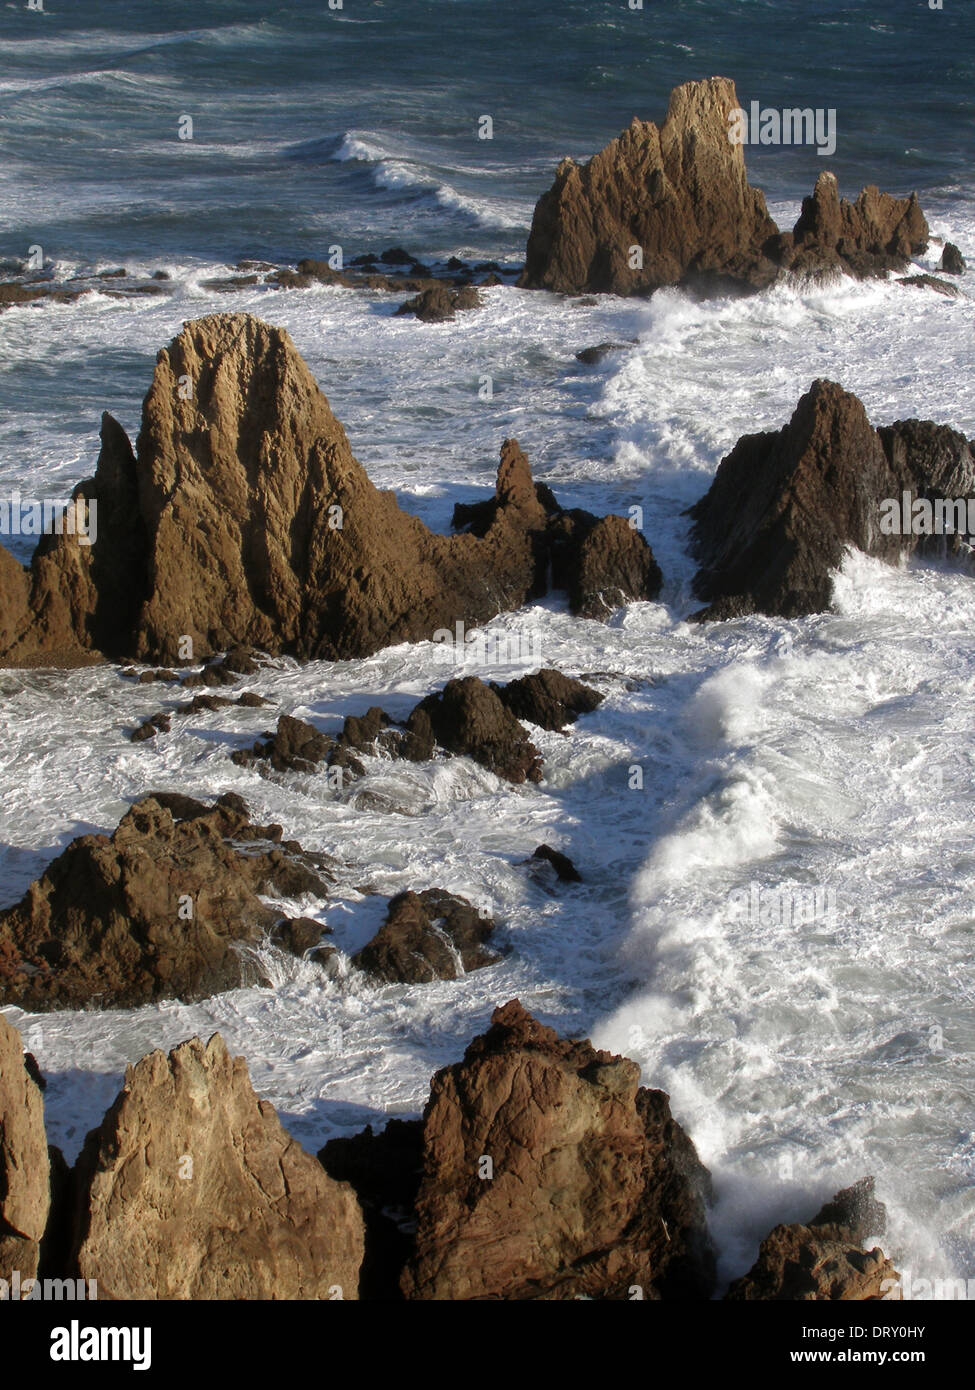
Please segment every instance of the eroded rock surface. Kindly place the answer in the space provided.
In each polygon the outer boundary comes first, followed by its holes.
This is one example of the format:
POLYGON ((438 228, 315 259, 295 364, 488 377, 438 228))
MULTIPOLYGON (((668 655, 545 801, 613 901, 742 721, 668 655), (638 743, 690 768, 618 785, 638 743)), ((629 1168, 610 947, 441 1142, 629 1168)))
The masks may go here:
POLYGON ((89 1134, 77 1166, 74 1259, 81 1277, 96 1280, 100 1299, 356 1299, 364 1250, 364 1223, 357 1198, 349 1184, 336 1181, 284 1131, 272 1106, 255 1096, 244 1059, 231 1057, 219 1033, 205 1045, 196 1037, 168 1053, 153 1051, 126 1072, 124 1089, 98 1129, 89 1134))
MULTIPOLYGON (((0 1013, 0 1278, 10 1286, 14 1271, 18 1271, 21 1283, 37 1275, 41 1242, 47 1224, 50 1202, 50 1166, 44 1121, 43 1100, 35 1063, 31 1069, 25 1056, 19 1032, 0 1013)), ((0 982, 4 964, 0 958, 0 982)))
POLYGON ((417 1201, 416 1249, 402 1279, 408 1299, 513 1299, 628 1298, 636 1285, 646 1298, 707 1298, 713 1283, 713 1263, 704 1220, 709 1181, 690 1140, 671 1116, 666 1095, 639 1087, 639 1067, 632 1061, 593 1049, 589 1042, 562 1040, 513 1001, 494 1012, 490 1029, 470 1044, 462 1061, 435 1074, 424 1118, 424 1169, 417 1201))
POLYGON ((866 1301, 887 1297, 899 1275, 878 1247, 863 1251, 864 1239, 885 1234, 886 1208, 874 1199, 874 1179, 866 1178, 835 1195, 808 1224, 778 1225, 762 1243, 758 1257, 750 1272, 732 1284, 725 1298, 738 1301, 866 1301))
POLYGON ((20 903, 0 913, 0 943, 7 948, 0 977, 0 1001, 32 1009, 132 1007, 163 998, 195 999, 265 978, 255 956, 246 950, 271 940, 290 950, 306 938, 290 931, 283 914, 260 901, 262 891, 285 897, 326 894, 324 862, 304 854, 296 843, 282 841, 281 826, 252 826, 241 798, 228 794, 211 808, 179 794, 159 793, 140 800, 127 812, 112 835, 85 835, 74 840, 29 888, 20 903))

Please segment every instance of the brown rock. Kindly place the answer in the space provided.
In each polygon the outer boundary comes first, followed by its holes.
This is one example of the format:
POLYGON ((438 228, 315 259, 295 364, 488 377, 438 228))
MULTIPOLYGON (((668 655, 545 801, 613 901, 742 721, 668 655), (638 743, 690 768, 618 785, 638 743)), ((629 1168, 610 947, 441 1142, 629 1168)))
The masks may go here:
POLYGON ((947 242, 944 246, 938 269, 944 273, 959 275, 964 273, 967 267, 966 260, 955 243, 947 242))
POLYGON ((874 1179, 866 1178, 837 1194, 807 1225, 778 1225, 761 1244, 758 1259, 749 1272, 732 1284, 725 1298, 734 1301, 868 1301, 883 1299, 899 1276, 879 1247, 866 1252, 861 1248, 866 1237, 883 1234, 886 1228, 886 1208, 873 1199, 874 1179))
POLYGON ((280 931, 282 914, 266 906, 257 895, 264 890, 288 897, 309 893, 325 896, 321 865, 312 863, 296 844, 279 845, 281 828, 253 826, 229 797, 206 809, 186 798, 161 794, 136 802, 111 836, 87 835, 74 840, 29 889, 20 903, 0 913, 0 942, 5 943, 9 959, 0 979, 0 1001, 31 1009, 132 1007, 162 998, 196 999, 264 976, 254 957, 242 954, 240 946, 257 946, 280 931), (242 853, 233 846, 235 840, 259 844, 257 852, 242 853))
POLYGON ((27 1066, 19 1032, 0 1013, 0 1277, 9 1287, 14 1271, 18 1271, 21 1283, 37 1275, 40 1245, 47 1223, 50 1204, 50 1169, 41 1090, 27 1066))
POLYGON ((791 254, 787 258, 789 269, 796 273, 816 273, 841 271, 863 278, 906 268, 911 258, 924 252, 929 242, 929 229, 915 194, 902 200, 881 192, 874 186, 864 187, 854 204, 839 197, 837 180, 831 172, 823 171, 818 178, 813 194, 804 200, 800 216, 793 230, 791 254))
POLYGON ((483 298, 471 285, 456 290, 445 284, 436 284, 403 303, 397 311, 398 315, 414 315, 419 321, 427 323, 450 321, 454 319, 457 312, 471 310, 482 306, 483 298))
POLYGON ((154 1051, 126 1071, 124 1088, 100 1127, 89 1135, 77 1166, 78 1203, 74 1247, 79 1276, 96 1280, 100 1299, 260 1300, 265 1299, 356 1299, 364 1246, 363 1218, 355 1194, 347 1184, 334 1181, 283 1129, 272 1106, 255 1096, 243 1058, 231 1058, 219 1033, 205 1046, 197 1037, 169 1052, 154 1051))
POLYGON ((542 776, 542 759, 523 727, 504 705, 495 690, 475 677, 466 677, 449 681, 442 691, 428 696, 415 708, 407 722, 407 730, 422 741, 430 729, 437 743, 449 752, 469 756, 496 775, 515 784, 540 781, 542 776))
POLYGON ((604 696, 590 687, 551 668, 544 668, 534 674, 516 679, 503 686, 493 683, 491 687, 511 713, 519 720, 526 720, 542 728, 553 731, 560 731, 568 724, 576 721, 581 714, 592 712, 602 703, 604 696))
POLYGON ((542 844, 535 849, 531 857, 533 861, 550 864, 560 882, 582 882, 582 877, 569 857, 546 844, 542 844))
POLYGON ((438 889, 430 889, 419 893, 405 892, 390 900, 386 921, 372 940, 351 958, 355 967, 386 983, 425 983, 437 979, 455 979, 466 973, 497 963, 500 957, 487 950, 484 944, 494 930, 494 921, 483 916, 465 899, 438 889))
POLYGON ((562 1040, 513 1001, 493 1014, 491 1029, 469 1045, 463 1061, 436 1073, 424 1118, 424 1171, 417 1201, 416 1251, 401 1281, 410 1299, 627 1299, 636 1285, 646 1298, 707 1298, 713 1283, 713 1261, 706 1231, 705 1202, 710 1183, 689 1139, 672 1118, 665 1094, 639 1087, 639 1068, 631 1061, 594 1050, 588 1042, 562 1040))
POLYGON ((716 274, 751 283, 767 282, 776 272, 762 257, 762 244, 778 230, 766 210, 764 195, 747 183, 743 149, 729 140, 729 115, 739 105, 733 82, 717 77, 677 87, 671 94, 667 116, 661 128, 634 118, 629 128, 581 167, 568 158, 560 164, 552 188, 540 198, 535 210, 520 285, 569 293, 600 292, 641 295, 699 274, 716 274), (630 267, 631 247, 642 250, 642 268, 630 267))
POLYGON ((885 533, 881 525, 883 500, 901 499, 903 491, 943 498, 975 497, 975 451, 958 432, 928 423, 901 422, 879 432, 873 429, 859 400, 835 384, 820 379, 800 401, 790 422, 782 431, 743 436, 720 465, 710 490, 689 512, 695 522, 693 540, 701 566, 695 579, 695 592, 710 604, 698 617, 728 617, 756 611, 793 618, 829 608, 832 596, 832 577, 848 545, 890 562, 922 545, 923 537, 885 533))

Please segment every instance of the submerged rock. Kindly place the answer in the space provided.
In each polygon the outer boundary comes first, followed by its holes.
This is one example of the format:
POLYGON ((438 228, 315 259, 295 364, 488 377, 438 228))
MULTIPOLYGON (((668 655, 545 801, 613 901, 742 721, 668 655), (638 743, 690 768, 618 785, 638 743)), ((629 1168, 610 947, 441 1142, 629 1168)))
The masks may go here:
POLYGON ((458 312, 468 311, 482 306, 483 298, 473 286, 466 286, 456 290, 445 284, 439 284, 423 291, 418 295, 404 302, 397 311, 398 315, 413 315, 421 322, 428 323, 452 321, 458 312))
POLYGON ((748 1273, 733 1283, 725 1297, 733 1301, 866 1301, 886 1298, 899 1276, 879 1248, 863 1251, 865 1238, 883 1235, 886 1228, 886 1208, 874 1199, 874 1178, 865 1178, 853 1186, 837 1193, 808 1224, 778 1225, 761 1244, 758 1258, 748 1273))
POLYGON ((134 804, 111 835, 86 835, 73 840, 16 905, 0 913, 0 940, 7 952, 0 980, 0 1001, 35 1010, 133 1007, 163 998, 195 999, 265 978, 253 954, 239 948, 276 940, 285 950, 295 942, 282 913, 265 905, 257 894, 270 891, 285 897, 326 894, 323 863, 303 854, 296 842, 281 842, 281 828, 252 826, 241 799, 227 795, 210 808, 178 794, 157 793, 134 804))
POLYGON ((569 857, 546 844, 536 847, 532 854, 531 860, 537 863, 547 863, 552 869, 560 882, 582 882, 582 877, 569 857))
POLYGON ((689 1138, 671 1116, 666 1095, 640 1087, 637 1063, 593 1049, 588 1042, 562 1040, 513 1001, 495 1011, 489 1031, 469 1044, 463 1061, 436 1073, 424 1117, 423 1176, 417 1199, 416 1246, 401 1283, 410 1299, 708 1298, 715 1275, 704 1215, 710 1182, 689 1138))
POLYGON ((467 900, 439 889, 430 889, 419 893, 405 892, 390 900, 386 920, 374 938, 351 958, 353 966, 386 983, 425 983, 437 979, 455 979, 465 974, 497 963, 501 957, 488 950, 484 944, 494 931, 494 921, 480 914, 467 900))
POLYGON ((81 1278, 97 1281, 99 1299, 259 1300, 264 1299, 356 1299, 364 1250, 364 1223, 357 1198, 350 1185, 335 1180, 284 1131, 272 1106, 255 1096, 243 1058, 232 1058, 218 1033, 205 1046, 197 1037, 166 1053, 154 1051, 126 1071, 124 1089, 99 1127, 88 1136, 76 1169, 73 1259, 81 1278))

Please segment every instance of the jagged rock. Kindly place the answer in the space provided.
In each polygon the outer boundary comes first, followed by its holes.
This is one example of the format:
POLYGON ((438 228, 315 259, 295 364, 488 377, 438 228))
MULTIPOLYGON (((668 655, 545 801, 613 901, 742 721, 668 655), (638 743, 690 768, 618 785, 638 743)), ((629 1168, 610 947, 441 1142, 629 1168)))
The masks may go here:
POLYGON ((510 712, 519 720, 526 720, 546 730, 559 731, 585 713, 593 712, 602 702, 605 696, 590 687, 551 668, 544 668, 536 673, 513 680, 504 686, 492 682, 491 688, 510 712))
POLYGON ((732 1284, 725 1298, 734 1301, 863 1301, 883 1299, 892 1285, 884 1281, 900 1279, 892 1265, 877 1246, 867 1253, 862 1248, 865 1238, 882 1235, 886 1228, 886 1208, 873 1199, 874 1180, 871 1176, 837 1193, 808 1224, 778 1225, 761 1244, 758 1259, 747 1274, 732 1284))
POLYGON ((938 269, 945 273, 956 275, 963 274, 968 266, 958 246, 948 241, 944 246, 938 269))
POLYGON ((926 422, 900 422, 879 432, 871 427, 860 400, 832 382, 820 380, 802 397, 789 424, 780 431, 744 436, 720 465, 710 490, 689 512, 694 521, 693 544, 701 564, 694 581, 695 592, 710 605, 697 617, 723 618, 757 611, 792 618, 828 609, 832 596, 832 577, 848 545, 889 562, 920 547, 928 548, 923 536, 887 532, 882 525, 882 503, 910 491, 914 497, 963 498, 975 495, 975 451, 958 432, 926 422))
POLYGON ((896 282, 902 286, 918 288, 927 288, 945 297, 954 298, 961 298, 961 291, 958 286, 928 274, 919 274, 914 276, 904 277, 896 282))
POLYGON ((731 113, 739 107, 733 82, 722 77, 681 85, 672 92, 666 120, 660 128, 635 118, 629 128, 581 167, 568 158, 558 168, 554 184, 536 206, 520 285, 575 294, 594 291, 625 295, 650 293, 661 286, 683 284, 706 291, 750 290, 767 286, 785 269, 801 275, 846 272, 862 278, 902 269, 928 246, 929 231, 915 194, 901 200, 868 185, 853 204, 840 199, 834 174, 821 173, 792 233, 781 233, 768 214, 763 195, 747 183, 743 145, 729 139, 731 113))
MULTIPOLYGON (((312 725, 291 716, 280 716, 276 733, 268 733, 249 750, 237 750, 231 755, 232 761, 243 766, 266 763, 276 771, 316 772, 323 765, 331 769, 342 769, 341 782, 362 775, 365 769, 353 752, 375 753, 383 731, 392 722, 381 708, 373 706, 362 716, 350 716, 345 719, 342 733, 336 738, 316 730, 312 725)), ((389 739, 382 745, 395 752, 395 744, 389 739)))
POLYGON ((353 1188, 329 1177, 315 1158, 303 1151, 282 1127, 272 1106, 255 1096, 243 1058, 232 1058, 218 1033, 205 1045, 196 1037, 168 1053, 152 1052, 126 1071, 124 1089, 98 1129, 89 1134, 76 1169, 77 1206, 73 1248, 79 1277, 96 1280, 100 1300, 164 1300, 356 1299, 364 1248, 364 1224, 353 1188))
POLYGON ((437 284, 403 303, 397 311, 398 316, 412 314, 421 322, 430 323, 452 321, 458 312, 467 311, 481 307, 483 303, 482 297, 477 290, 470 286, 453 289, 447 284, 437 284))
POLYGON ((660 127, 634 118, 629 128, 580 168, 569 158, 560 163, 553 186, 536 204, 520 285, 569 293, 600 292, 641 295, 699 274, 717 274, 758 284, 774 278, 774 269, 761 254, 764 242, 777 231, 761 192, 748 185, 742 146, 729 141, 729 116, 739 105, 733 82, 717 77, 676 87, 671 94, 666 120, 660 127), (641 248, 642 266, 631 265, 632 247, 641 248))
POLYGON ((881 192, 874 186, 864 187, 854 204, 839 197, 837 180, 831 172, 823 171, 819 176, 812 195, 803 201, 801 213, 792 234, 792 245, 782 262, 794 273, 803 274, 841 271, 862 278, 905 269, 913 256, 923 254, 929 242, 929 229, 915 194, 902 200, 881 192))
POLYGON ((644 536, 619 515, 600 518, 580 509, 562 510, 548 486, 533 481, 527 459, 516 440, 507 440, 502 450, 495 497, 480 503, 454 505, 453 527, 468 528, 473 535, 486 536, 499 516, 510 516, 531 531, 533 568, 525 596, 533 599, 545 596, 549 584, 567 591, 571 611, 580 616, 606 619, 614 607, 633 599, 654 599, 659 592, 663 578, 644 536))
POLYGON ((404 892, 390 900, 386 919, 376 936, 351 958, 353 966, 387 983, 424 983, 437 979, 455 979, 468 972, 495 964, 501 958, 483 945, 494 931, 494 921, 483 916, 465 899, 438 889, 429 889, 420 893, 404 892))
POLYGON ((710 1181, 688 1137, 671 1117, 666 1095, 640 1087, 637 1063, 593 1049, 587 1041, 566 1041, 534 1020, 515 999, 493 1013, 490 1030, 470 1043, 463 1061, 436 1073, 424 1117, 424 1172, 417 1200, 416 1249, 401 1282, 410 1299, 571 1299, 577 1297, 626 1299, 637 1285, 645 1298, 708 1298, 715 1273, 704 1217, 710 1181))
POLYGON ((582 882, 582 877, 569 857, 547 845, 543 844, 537 847, 531 856, 532 860, 550 864, 560 882, 582 882))
POLYGON ((163 998, 196 999, 264 977, 253 956, 239 948, 277 939, 288 945, 281 933, 283 915, 262 903, 257 894, 271 891, 283 897, 326 894, 323 863, 303 854, 296 842, 281 842, 281 828, 251 825, 241 799, 226 795, 210 809, 177 794, 161 793, 142 799, 127 812, 112 835, 86 835, 73 840, 16 905, 0 913, 0 942, 5 942, 9 958, 0 977, 0 1001, 35 1010, 93 1007, 132 1007, 163 998), (252 846, 245 854, 233 845, 242 841, 252 846))
POLYGON ((429 730, 440 746, 449 752, 469 756, 496 775, 515 784, 541 781, 543 760, 521 725, 492 688, 473 676, 450 680, 443 690, 426 697, 414 710, 407 721, 406 730, 425 745, 429 730))
MULTIPOLYGON (((50 1204, 50 1165, 44 1121, 44 1109, 40 1086, 27 1065, 19 1032, 0 1013, 0 1279, 10 1286, 13 1271, 18 1271, 21 1283, 37 1276, 40 1246, 46 1228, 50 1204)), ((3 979, 0 960, 0 988, 3 979)))
POLYGON ((351 1184, 362 1206, 365 1222, 365 1252, 360 1281, 360 1298, 372 1301, 402 1301, 399 1281, 403 1268, 413 1249, 412 1221, 423 1163, 423 1128, 421 1120, 405 1121, 392 1118, 381 1132, 375 1135, 370 1125, 356 1136, 332 1138, 319 1152, 318 1158, 331 1178, 351 1184))
MULTIPOLYGON (((354 659, 398 642, 422 640, 460 621, 472 627, 537 596, 541 567, 530 517, 502 503, 482 535, 438 536, 399 508, 392 493, 377 491, 352 455, 346 436, 286 333, 246 315, 216 315, 190 323, 158 357, 134 456, 122 427, 105 416, 96 478, 75 490, 76 497, 97 501, 97 538, 85 547, 74 534, 44 536, 27 573, 6 554, 0 561, 2 661, 9 665, 86 663, 103 653, 171 664, 184 661, 189 639, 195 660, 239 645, 306 658, 354 659)), ((199 673, 199 684, 223 683, 219 666, 199 673)))

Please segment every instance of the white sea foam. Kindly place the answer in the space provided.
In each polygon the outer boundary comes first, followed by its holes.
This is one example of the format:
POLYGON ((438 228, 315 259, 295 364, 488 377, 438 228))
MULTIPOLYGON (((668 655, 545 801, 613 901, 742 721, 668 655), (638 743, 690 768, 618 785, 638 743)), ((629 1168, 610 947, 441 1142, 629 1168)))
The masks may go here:
MULTIPOLYGON (((745 1269, 774 1221, 808 1216, 823 1196, 870 1171, 891 1211, 890 1253, 915 1272, 970 1273, 975 1225, 975 1156, 969 1104, 975 1069, 971 960, 972 633, 975 587, 948 567, 888 566, 851 555, 837 581, 837 612, 795 623, 758 618, 699 628, 682 621, 693 607, 683 514, 741 432, 782 426, 814 376, 830 376, 859 393, 878 424, 919 413, 975 433, 975 396, 970 359, 972 305, 883 283, 773 292, 701 305, 670 291, 641 304, 604 298, 592 307, 506 288, 489 289, 483 310, 435 327, 392 316, 397 297, 329 289, 212 295, 200 285, 216 268, 172 263, 174 298, 8 309, 0 326, 0 367, 7 399, 21 402, 0 424, 0 477, 8 488, 42 478, 53 494, 92 470, 100 409, 109 407, 134 435, 155 352, 191 315, 245 309, 287 327, 331 400, 369 474, 432 524, 446 526, 453 503, 490 485, 501 439, 514 433, 562 501, 603 511, 637 504, 666 577, 662 603, 631 605, 607 625, 571 619, 558 599, 498 621, 539 638, 543 663, 592 676, 608 699, 565 737, 532 731, 547 761, 541 786, 511 789, 462 759, 415 766, 376 761, 365 784, 337 796, 320 777, 262 779, 226 756, 268 726, 272 711, 237 709, 196 716, 148 744, 130 745, 123 732, 167 701, 164 690, 126 685, 112 671, 2 674, 0 785, 6 811, 0 868, 10 902, 75 833, 113 828, 128 801, 156 787, 243 793, 257 818, 345 861, 334 900, 320 911, 347 954, 375 928, 380 903, 355 891, 441 885, 492 909, 509 953, 499 966, 442 984, 374 989, 352 973, 332 981, 314 967, 282 966, 277 987, 134 1011, 13 1017, 51 1080, 46 1100, 52 1139, 73 1154, 116 1090, 125 1065, 147 1050, 219 1028, 306 1147, 390 1115, 419 1113, 433 1069, 457 1058, 496 1004, 516 995, 552 1025, 637 1057, 647 1084, 663 1086, 716 1176, 715 1226, 728 1276, 745 1269), (732 916, 729 895, 750 885, 834 888, 838 920, 804 927, 732 916), (523 864, 543 840, 569 852, 586 881, 552 893, 523 864), (593 369, 575 362, 577 349, 611 339, 625 348, 593 369), (364 787, 385 797, 387 810, 362 803, 364 787), (477 395, 484 373, 496 383, 491 402, 477 395)), ((323 728, 378 701, 397 718, 445 676, 429 643, 350 663, 276 664, 247 685, 323 728)), ((944 229, 965 245, 974 225, 945 211, 944 229)))

